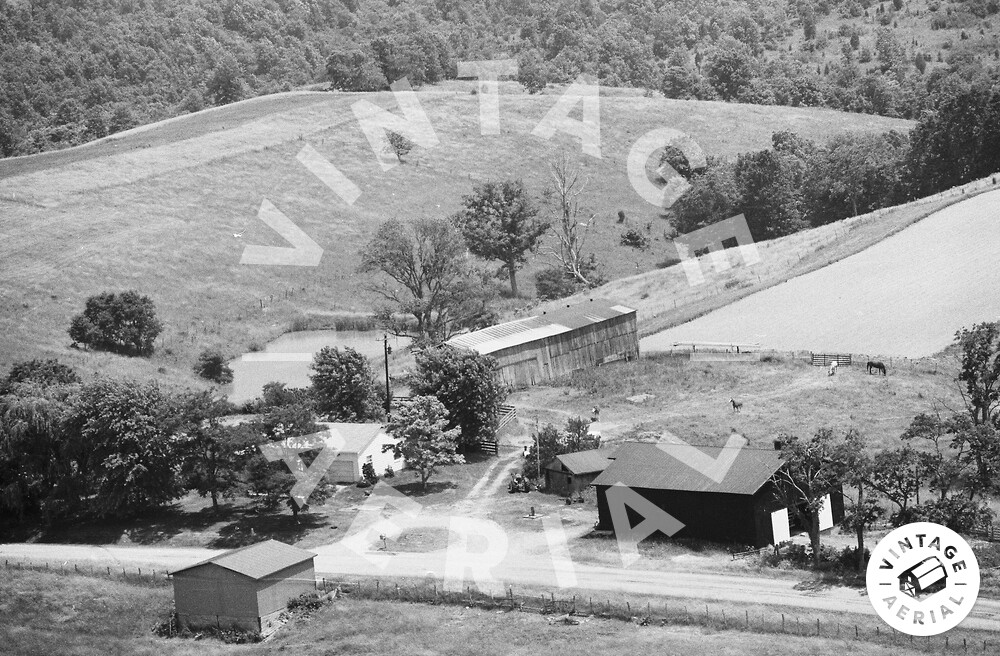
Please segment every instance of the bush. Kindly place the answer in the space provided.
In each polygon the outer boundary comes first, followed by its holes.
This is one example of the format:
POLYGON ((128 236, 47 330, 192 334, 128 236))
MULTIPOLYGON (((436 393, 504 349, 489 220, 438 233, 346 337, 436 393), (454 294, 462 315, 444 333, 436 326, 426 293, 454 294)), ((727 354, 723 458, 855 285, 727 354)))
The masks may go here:
POLYGON ((156 317, 154 304, 148 296, 140 296, 136 291, 128 291, 117 294, 107 292, 88 298, 83 313, 73 318, 68 333, 75 344, 82 344, 90 348, 126 354, 147 356, 153 353, 155 339, 162 330, 162 325, 156 317))
POLYGON ((378 481, 378 476, 375 471, 373 464, 370 462, 365 462, 362 467, 362 477, 369 485, 374 486, 378 481))
POLYGON ((227 384, 233 381, 233 372, 220 352, 212 350, 205 350, 200 355, 194 369, 195 373, 201 377, 219 384, 227 384))
POLYGON ((535 285, 538 298, 544 300, 555 300, 569 296, 576 292, 578 287, 575 279, 562 268, 553 266, 538 271, 535 275, 535 285))
POLYGON ((34 359, 30 361, 17 362, 13 365, 6 378, 0 384, 0 396, 9 393, 14 385, 21 383, 34 383, 43 386, 79 383, 81 379, 72 368, 54 359, 40 360, 34 359))
POLYGON ((634 228, 630 228, 620 235, 620 243, 624 246, 640 249, 645 249, 649 247, 650 241, 648 237, 634 228))
POLYGON ((390 479, 395 477, 395 473, 391 465, 388 465, 385 470, 384 475, 383 473, 383 478, 390 479))

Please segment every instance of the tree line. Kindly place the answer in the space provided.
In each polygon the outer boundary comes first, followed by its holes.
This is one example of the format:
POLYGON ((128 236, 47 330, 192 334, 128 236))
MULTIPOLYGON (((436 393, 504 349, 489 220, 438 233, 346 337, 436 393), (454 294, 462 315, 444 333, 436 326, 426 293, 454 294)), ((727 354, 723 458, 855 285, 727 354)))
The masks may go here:
MULTIPOLYGON (((296 480, 283 462, 267 461, 259 446, 321 431, 318 421, 385 422, 385 396, 367 359, 352 349, 325 348, 313 358, 310 388, 290 389, 279 383, 268 383, 260 397, 238 408, 211 391, 169 390, 154 382, 100 377, 85 381, 70 367, 53 359, 16 363, 0 383, 0 516, 16 521, 29 520, 47 524, 80 517, 126 517, 158 509, 191 491, 210 498, 215 509, 223 498, 246 496, 269 511, 286 504, 296 516, 300 507, 289 495, 296 480), (224 418, 238 412, 253 413, 249 421, 233 422, 224 418)), ((415 397, 411 404, 392 410, 386 429, 401 440, 397 454, 405 456, 425 484, 440 464, 462 461, 461 453, 473 447, 479 439, 492 438, 507 389, 500 381, 495 359, 444 347, 420 352, 410 385, 415 397)), ((325 479, 310 498, 321 501, 332 488, 325 479)), ((301 454, 310 463, 319 451, 301 454)), ((368 474, 368 478, 396 474, 389 472, 368 474)))
MULTIPOLYGON (((702 0, 681 3, 569 0, 529 3, 522 0, 477 0, 461 3, 443 0, 251 0, 152 2, 145 0, 100 0, 84 3, 59 0, 0 3, 0 156, 21 155, 78 144, 159 119, 326 80, 341 90, 377 90, 404 76, 415 86, 456 76, 456 61, 515 56, 519 62, 519 81, 532 91, 590 73, 604 84, 660 91, 668 97, 831 108, 914 118, 960 89, 989 88, 996 80, 999 51, 990 40, 962 38, 944 53, 914 42, 901 42, 890 29, 899 14, 911 15, 908 6, 862 0, 813 0, 724 3, 702 0), (816 22, 823 17, 839 15, 844 19, 835 32, 817 33, 816 22), (826 58, 829 43, 841 44, 839 57, 826 58)), ((972 31, 996 11, 997 3, 972 0, 951 5, 940 15, 923 17, 938 28, 972 31)))
POLYGON ((738 214, 744 214, 754 239, 774 238, 940 192, 1000 172, 1000 93, 991 90, 971 89, 953 95, 933 111, 926 113, 909 135, 895 131, 880 133, 845 133, 820 144, 787 131, 774 133, 770 149, 739 154, 734 160, 709 158, 707 167, 695 171, 684 167, 677 150, 669 147, 662 157, 691 181, 692 188, 671 207, 673 227, 683 234, 738 214))

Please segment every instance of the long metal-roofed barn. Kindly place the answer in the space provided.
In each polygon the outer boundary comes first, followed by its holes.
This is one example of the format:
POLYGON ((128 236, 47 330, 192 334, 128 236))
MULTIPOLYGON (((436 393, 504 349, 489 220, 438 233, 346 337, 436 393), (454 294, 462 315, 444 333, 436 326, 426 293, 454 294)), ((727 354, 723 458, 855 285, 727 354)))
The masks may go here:
POLYGON ((528 386, 582 369, 614 361, 636 359, 639 354, 636 310, 610 301, 593 299, 587 302, 546 312, 536 316, 515 320, 454 337, 446 343, 498 359, 503 380, 513 387, 528 386))

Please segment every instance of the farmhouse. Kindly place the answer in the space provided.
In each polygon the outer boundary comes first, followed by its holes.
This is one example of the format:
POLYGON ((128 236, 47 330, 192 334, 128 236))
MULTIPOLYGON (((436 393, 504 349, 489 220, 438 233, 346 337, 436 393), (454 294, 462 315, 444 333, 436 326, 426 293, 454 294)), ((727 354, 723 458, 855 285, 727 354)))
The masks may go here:
POLYGON ((315 590, 314 554, 274 540, 264 542, 223 553, 201 562, 171 573, 174 589, 175 609, 180 627, 194 628, 212 626, 223 628, 235 628, 266 633, 276 627, 275 619, 286 609, 288 600, 315 590))
MULTIPOLYGON (((598 510, 598 530, 614 530, 607 497, 607 490, 618 482, 624 484, 685 525, 673 537, 692 538, 759 547, 786 541, 794 527, 794 516, 779 497, 770 478, 782 465, 779 451, 767 449, 745 448, 740 450, 722 481, 718 482, 702 474, 678 458, 684 445, 627 442, 614 452, 610 464, 592 483, 597 490, 598 510)), ((839 489, 828 495, 820 515, 820 530, 829 529, 844 516, 843 496, 839 489)), ((711 459, 717 460, 726 447, 697 447, 711 459)), ((630 510, 629 514, 633 528, 642 517, 630 510)))
POLYGON ((384 451, 383 447, 394 446, 397 440, 389 435, 381 424, 373 423, 345 423, 319 422, 328 430, 328 436, 323 439, 337 448, 341 443, 335 460, 327 472, 328 479, 336 483, 354 483, 362 478, 362 468, 365 463, 371 463, 377 475, 381 476, 390 465, 395 473, 402 470, 405 465, 403 458, 396 458, 392 450, 384 451))
POLYGON ((544 467, 546 490, 569 496, 577 493, 590 486, 593 481, 610 463, 609 457, 615 449, 595 449, 558 455, 544 467))
POLYGON ((636 310, 608 301, 592 299, 584 303, 497 325, 454 337, 446 343, 453 346, 472 350, 478 353, 491 355, 499 360, 502 379, 512 387, 528 386, 585 368, 619 360, 632 360, 639 356, 636 310))

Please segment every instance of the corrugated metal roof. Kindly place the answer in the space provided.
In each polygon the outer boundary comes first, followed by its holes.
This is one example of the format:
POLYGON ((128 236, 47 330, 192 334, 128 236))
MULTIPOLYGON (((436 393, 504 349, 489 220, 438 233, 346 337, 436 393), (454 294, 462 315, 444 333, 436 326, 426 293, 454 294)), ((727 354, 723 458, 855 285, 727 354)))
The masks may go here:
POLYGON ((211 563, 256 580, 262 579, 284 569, 314 558, 316 554, 272 539, 223 553, 185 568, 170 573, 174 575, 211 563))
MULTIPOLYGON (((620 482, 632 488, 724 493, 750 495, 756 493, 781 466, 780 452, 769 449, 742 448, 721 483, 717 483, 670 454, 684 445, 625 442, 613 455, 613 459, 606 469, 593 481, 593 485, 609 486, 620 482)), ((712 459, 717 459, 726 447, 705 447, 696 447, 712 459)))
POLYGON ((610 462, 609 458, 615 449, 594 449, 578 452, 558 455, 550 465, 555 465, 557 460, 568 471, 574 474, 583 474, 600 472, 607 468, 610 462))
POLYGON ((453 346, 470 349, 482 354, 486 354, 556 335, 631 313, 636 310, 598 298, 589 302, 545 312, 540 315, 499 324, 451 338, 447 343, 453 346))

